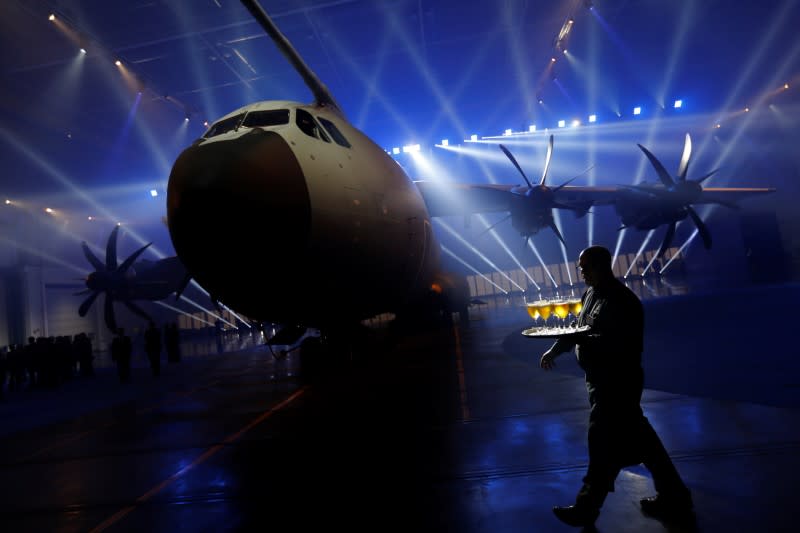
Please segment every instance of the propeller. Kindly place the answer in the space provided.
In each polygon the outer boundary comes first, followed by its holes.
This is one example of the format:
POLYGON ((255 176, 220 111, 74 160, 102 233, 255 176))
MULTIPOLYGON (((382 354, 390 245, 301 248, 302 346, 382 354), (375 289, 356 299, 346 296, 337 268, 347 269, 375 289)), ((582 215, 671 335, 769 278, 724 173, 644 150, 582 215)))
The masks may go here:
POLYGON ((107 327, 114 333, 118 332, 113 303, 119 299, 130 311, 147 320, 151 320, 147 313, 127 299, 125 294, 129 283, 126 276, 129 269, 138 258, 152 243, 148 243, 133 253, 120 264, 118 264, 116 251, 119 226, 115 226, 108 239, 106 246, 105 262, 98 259, 85 242, 81 242, 84 254, 88 261, 95 269, 85 280, 87 290, 77 294, 84 294, 88 291, 90 295, 81 303, 78 314, 82 317, 86 315, 94 302, 101 294, 105 294, 104 307, 104 317, 107 327))
MULTIPOLYGON (((550 227, 561 242, 566 246, 565 240, 554 221, 552 214, 553 208, 581 211, 578 208, 560 203, 555 200, 555 193, 579 176, 576 176, 555 188, 551 188, 546 185, 547 177, 551 163, 553 150, 554 136, 550 134, 543 172, 539 183, 535 185, 530 181, 510 150, 502 144, 498 145, 524 179, 528 187, 509 191, 513 195, 510 207, 512 224, 525 238, 526 247, 528 239, 541 228, 546 226, 550 227)), ((501 223, 509 217, 500 220, 501 223)))
MULTIPOLYGON (((694 180, 687 179, 687 175, 690 164, 692 152, 691 136, 687 132, 677 174, 674 179, 659 160, 644 146, 637 144, 655 169, 663 188, 656 188, 638 185, 633 185, 625 188, 645 195, 650 199, 662 202, 668 210, 683 218, 688 214, 697 228, 706 249, 710 249, 712 245, 712 239, 708 228, 691 205, 699 199, 703 190, 702 183, 716 173, 719 169, 714 170, 694 180)), ((668 223, 667 231, 659 251, 659 255, 668 249, 674 236, 678 218, 668 223)), ((714 203, 733 209, 739 209, 738 205, 721 201, 707 202, 714 203)))

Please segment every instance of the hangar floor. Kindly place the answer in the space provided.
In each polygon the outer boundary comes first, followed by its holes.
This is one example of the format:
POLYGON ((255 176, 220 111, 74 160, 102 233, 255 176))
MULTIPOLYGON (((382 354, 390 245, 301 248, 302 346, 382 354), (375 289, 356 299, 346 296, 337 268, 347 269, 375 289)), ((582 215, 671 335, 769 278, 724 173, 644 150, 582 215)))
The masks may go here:
MULTIPOLYGON (((472 309, 470 321, 395 339, 381 336, 371 358, 310 383, 297 377, 298 352, 278 362, 265 347, 244 339, 227 341, 221 354, 208 348, 209 340, 184 342, 182 362, 163 365, 161 377, 151 377, 141 354, 130 384, 120 385, 112 368, 101 366, 94 378, 77 378, 55 389, 8 392, 0 407, 0 532, 88 531, 266 531, 286 526, 297 530, 507 532, 572 530, 555 519, 550 507, 572 502, 586 465, 587 399, 581 372, 569 354, 560 358, 555 372, 542 372, 536 363, 549 341, 524 338, 519 333, 530 322, 520 301, 492 301, 472 309)), ((693 493, 697 514, 696 528, 665 524, 641 514, 638 499, 652 494, 652 482, 645 468, 624 469, 595 526, 601 532, 725 531, 795 531, 796 479, 800 464, 800 364, 790 323, 800 286, 784 285, 690 292, 671 296, 655 293, 645 300, 647 318, 644 409, 693 493)))

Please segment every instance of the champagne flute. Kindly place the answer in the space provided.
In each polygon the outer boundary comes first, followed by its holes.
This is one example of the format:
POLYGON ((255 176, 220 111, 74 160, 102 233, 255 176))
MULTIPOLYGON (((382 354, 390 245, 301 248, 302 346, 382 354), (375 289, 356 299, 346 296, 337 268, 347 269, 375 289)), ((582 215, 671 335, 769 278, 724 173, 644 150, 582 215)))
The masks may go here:
POLYGON ((547 327, 547 322, 553 311, 553 306, 551 302, 547 300, 540 300, 537 302, 537 309, 540 315, 544 322, 544 326, 547 327))
POLYGON ((532 302, 526 302, 527 311, 529 315, 534 321, 535 324, 538 318, 540 318, 540 314, 539 314, 536 301, 532 302))
POLYGON ((564 299, 558 298, 553 301, 553 312, 560 320, 560 327, 563 328, 565 327, 565 320, 569 313, 569 306, 568 301, 564 299))

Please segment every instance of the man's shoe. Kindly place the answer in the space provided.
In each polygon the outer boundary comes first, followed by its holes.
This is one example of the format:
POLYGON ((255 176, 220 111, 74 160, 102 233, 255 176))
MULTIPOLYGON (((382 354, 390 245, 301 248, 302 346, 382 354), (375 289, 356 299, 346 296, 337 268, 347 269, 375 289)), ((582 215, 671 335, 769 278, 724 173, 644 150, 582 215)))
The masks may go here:
POLYGON ((642 499, 640 503, 642 511, 646 514, 663 521, 684 521, 694 519, 694 514, 693 505, 690 497, 686 498, 668 498, 661 495, 642 499))
POLYGON ((569 506, 553 506, 553 512, 558 519, 571 526, 580 527, 585 527, 593 525, 599 515, 599 510, 582 507, 575 505, 569 506))

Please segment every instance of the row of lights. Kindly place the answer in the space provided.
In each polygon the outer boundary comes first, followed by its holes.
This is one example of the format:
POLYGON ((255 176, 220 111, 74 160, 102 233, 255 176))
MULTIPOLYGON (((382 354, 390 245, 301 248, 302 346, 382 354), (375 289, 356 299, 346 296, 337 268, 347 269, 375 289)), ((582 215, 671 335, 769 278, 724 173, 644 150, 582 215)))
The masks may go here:
MULTIPOLYGON (((41 209, 46 213, 50 215, 55 216, 59 214, 58 211, 50 207, 45 207, 41 209)), ((4 204, 8 206, 13 206, 22 207, 22 204, 19 203, 10 199, 5 199, 4 204)), ((158 197, 159 193, 156 189, 150 189, 149 193, 152 198, 158 197)), ((92 221, 96 218, 90 215, 91 216, 87 216, 87 220, 92 221)), ((417 152, 419 149, 419 145, 417 145, 417 152)))
MULTIPOLYGON (((527 131, 514 132, 512 129, 505 129, 502 136, 524 135, 537 132, 537 125, 530 125, 527 131)), ((405 146, 402 149, 402 153, 416 152, 420 152, 420 144, 405 146)), ((682 99, 676 99, 673 103, 673 109, 682 109, 684 103, 682 99)), ((632 116, 641 116, 643 109, 641 106, 637 106, 632 109, 632 116)), ((467 139, 463 142, 477 142, 480 137, 476 134, 472 134, 469 139, 467 139)), ((588 123, 596 123, 598 118, 596 114, 592 114, 588 116, 588 123)), ((567 121, 562 119, 557 122, 558 129, 567 127, 567 121)), ((386 152, 396 156, 401 153, 401 148, 396 148, 386 152)), ((581 124, 580 120, 575 119, 570 122, 571 127, 576 127, 581 124)), ((449 146, 449 139, 442 139, 440 145, 445 147, 449 146)), ((782 89, 789 90, 789 83, 785 83, 782 89)), ((743 112, 750 112, 750 107, 744 107, 743 112)), ((718 129, 721 128, 721 123, 716 123, 714 127, 718 129)), ((618 112, 617 117, 623 117, 618 112)), ((549 131, 546 127, 544 131, 549 131)))
MULTIPOLYGON (((184 108, 185 112, 185 120, 187 123, 190 119, 190 113, 182 103, 172 98, 168 95, 164 95, 164 100, 169 101, 179 106, 184 108)), ((55 22, 56 20, 56 15, 52 12, 48 17, 48 21, 55 22)), ((115 59, 114 63, 117 67, 121 67, 124 65, 120 59, 115 59)), ((81 46, 79 50, 82 55, 88 53, 85 47, 81 46)), ((204 124, 207 128, 208 122, 206 120, 204 124)), ((138 91, 140 95, 142 92, 142 88, 138 91)), ((143 85, 140 79, 137 81, 143 85)))

